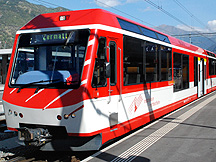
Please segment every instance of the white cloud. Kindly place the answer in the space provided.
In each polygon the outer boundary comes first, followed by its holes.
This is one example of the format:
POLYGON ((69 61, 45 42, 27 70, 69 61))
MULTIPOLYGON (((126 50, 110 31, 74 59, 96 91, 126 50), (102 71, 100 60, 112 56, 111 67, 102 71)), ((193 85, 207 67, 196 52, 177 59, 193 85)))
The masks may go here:
POLYGON ((140 1, 138 0, 126 0, 126 3, 134 3, 140 1))
POLYGON ((212 31, 216 31, 216 20, 211 20, 213 21, 208 21, 208 28, 212 31))
POLYGON ((96 4, 103 7, 114 7, 122 4, 120 0, 95 0, 96 4))
POLYGON ((194 26, 191 27, 183 25, 177 25, 176 27, 183 30, 187 31, 191 31, 206 32, 216 32, 216 20, 211 20, 213 21, 208 21, 208 22, 205 28, 194 27, 194 26))
POLYGON ((191 27, 183 25, 177 25, 176 27, 183 30, 188 31, 196 31, 203 32, 207 32, 207 30, 206 29, 198 28, 200 27, 195 27, 191 26, 191 27))
POLYGON ((129 3, 135 3, 141 0, 94 0, 95 3, 100 6, 105 7, 115 7, 119 5, 123 5, 129 3))
POLYGON ((148 7, 144 9, 139 9, 140 12, 146 12, 154 10, 150 7, 148 7))

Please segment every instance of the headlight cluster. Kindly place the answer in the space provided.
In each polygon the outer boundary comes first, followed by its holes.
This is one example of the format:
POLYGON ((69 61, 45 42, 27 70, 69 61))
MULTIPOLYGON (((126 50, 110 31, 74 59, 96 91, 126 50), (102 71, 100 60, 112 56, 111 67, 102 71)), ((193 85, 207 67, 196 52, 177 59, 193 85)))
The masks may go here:
MULTIPOLYGON (((69 119, 70 115, 73 119, 74 118, 76 117, 75 113, 74 113, 67 115, 68 114, 64 114, 63 118, 64 116, 64 119, 69 119)), ((61 115, 57 115, 57 119, 60 120, 62 120, 62 116, 61 115)))
POLYGON ((9 108, 8 113, 9 117, 10 115, 14 114, 15 117, 19 115, 20 118, 23 118, 24 117, 23 113, 18 113, 17 111, 13 111, 10 109, 9 108))
MULTIPOLYGON (((8 113, 9 117, 10 115, 14 115, 15 117, 20 116, 18 117, 22 118, 24 117, 23 113, 18 113, 17 111, 13 111, 10 109, 9 108, 8 113)), ((74 117, 75 119, 76 115, 77 114, 73 113, 68 115, 66 114, 64 114, 63 118, 61 115, 57 115, 57 119, 60 120, 62 120, 62 118, 67 119, 69 119, 70 115, 73 119, 74 117)))

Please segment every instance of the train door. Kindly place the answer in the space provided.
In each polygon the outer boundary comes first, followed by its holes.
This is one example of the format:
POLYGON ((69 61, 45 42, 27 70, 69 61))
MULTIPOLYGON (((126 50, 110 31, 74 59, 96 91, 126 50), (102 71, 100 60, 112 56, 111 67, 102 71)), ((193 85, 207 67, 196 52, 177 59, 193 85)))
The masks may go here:
POLYGON ((108 54, 107 58, 108 56, 109 63, 108 61, 110 72, 110 76, 109 76, 107 81, 108 87, 108 93, 109 95, 107 103, 108 105, 109 117, 110 127, 112 127, 118 124, 118 112, 119 98, 121 93, 120 80, 119 78, 121 78, 120 75, 120 51, 121 51, 118 47, 118 39, 110 38, 108 38, 107 44, 108 54))
POLYGON ((198 97, 200 97, 204 95, 205 93, 206 95, 206 85, 205 87, 206 83, 206 77, 205 79, 206 71, 206 63, 205 59, 199 58, 198 59, 198 97))
POLYGON ((120 101, 121 88, 120 83, 123 83, 119 80, 121 73, 121 66, 120 62, 121 54, 121 50, 118 46, 118 39, 106 37, 100 37, 99 39, 99 43, 97 52, 97 56, 93 73, 92 83, 93 91, 93 98, 96 99, 94 103, 94 107, 102 107, 107 110, 108 115, 107 113, 106 117, 108 117, 109 123, 112 128, 117 124, 118 124, 118 107, 120 104, 121 99, 120 101), (100 96, 108 96, 106 97, 101 97, 100 99, 100 96))

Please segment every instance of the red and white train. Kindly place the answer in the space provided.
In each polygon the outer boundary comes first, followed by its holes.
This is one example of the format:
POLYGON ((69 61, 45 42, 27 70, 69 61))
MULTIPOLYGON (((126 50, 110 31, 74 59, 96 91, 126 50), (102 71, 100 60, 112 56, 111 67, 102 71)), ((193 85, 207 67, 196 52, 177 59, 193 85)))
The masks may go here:
POLYGON ((98 150, 105 143, 168 113, 216 89, 216 59, 215 54, 130 20, 101 9, 89 9, 76 11, 42 14, 33 19, 18 31, 16 35, 3 96, 3 102, 8 130, 18 131, 19 139, 27 145, 39 146, 44 150, 62 150, 68 149, 76 151, 89 150, 98 150))

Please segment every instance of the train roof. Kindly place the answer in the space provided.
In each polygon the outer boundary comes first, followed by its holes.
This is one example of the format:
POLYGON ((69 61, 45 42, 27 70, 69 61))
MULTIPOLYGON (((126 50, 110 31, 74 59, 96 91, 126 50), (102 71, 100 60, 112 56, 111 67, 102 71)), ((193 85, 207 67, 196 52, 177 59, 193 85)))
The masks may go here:
POLYGON ((123 29, 122 28, 118 20, 120 19, 150 30, 156 32, 165 36, 169 39, 169 43, 176 46, 180 47, 200 53, 205 54, 207 53, 201 48, 188 43, 178 39, 170 36, 154 29, 141 24, 131 20, 115 14, 105 10, 101 9, 87 9, 85 10, 68 11, 64 12, 48 13, 39 15, 33 19, 20 29, 21 32, 22 30, 35 29, 51 28, 60 27, 78 26, 87 25, 93 25, 98 24, 116 28, 123 29))
POLYGON ((47 13, 39 15, 33 19, 23 27, 20 29, 23 30, 30 29, 47 28, 59 27, 66 26, 89 25, 92 24, 100 24, 109 26, 117 28, 121 28, 119 24, 117 19, 115 18, 118 16, 108 11, 100 9, 88 9, 86 10, 67 11, 65 12, 47 13), (60 20, 60 16, 66 16, 67 18, 67 20, 63 21, 60 20))

